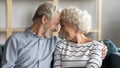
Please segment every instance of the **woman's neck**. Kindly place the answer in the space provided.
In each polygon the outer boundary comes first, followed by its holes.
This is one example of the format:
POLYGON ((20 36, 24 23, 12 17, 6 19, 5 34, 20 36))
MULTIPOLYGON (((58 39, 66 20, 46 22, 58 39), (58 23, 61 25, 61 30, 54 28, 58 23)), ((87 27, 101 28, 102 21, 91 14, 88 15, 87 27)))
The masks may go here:
POLYGON ((89 42, 91 42, 93 40, 87 37, 82 33, 77 33, 75 38, 70 42, 73 42, 79 44, 83 44, 89 42))

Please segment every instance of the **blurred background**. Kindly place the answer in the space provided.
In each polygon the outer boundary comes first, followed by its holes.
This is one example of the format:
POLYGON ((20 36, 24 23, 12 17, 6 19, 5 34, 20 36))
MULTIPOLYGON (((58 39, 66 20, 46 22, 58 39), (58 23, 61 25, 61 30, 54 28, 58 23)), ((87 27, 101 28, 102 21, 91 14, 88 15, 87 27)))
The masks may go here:
MULTIPOLYGON (((70 6, 78 7, 79 9, 86 10, 89 12, 92 17, 92 23, 93 23, 91 32, 89 34, 90 37, 94 39, 99 40, 109 39, 113 41, 116 45, 118 47, 120 47, 120 8, 119 6, 120 0, 51 0, 53 1, 62 9, 63 9, 70 6)), ((50 1, 48 0, 0 0, 0 44, 4 44, 7 38, 11 35, 15 33, 24 31, 25 28, 29 27, 32 23, 32 17, 36 9, 39 5, 40 3, 46 1, 50 1)))

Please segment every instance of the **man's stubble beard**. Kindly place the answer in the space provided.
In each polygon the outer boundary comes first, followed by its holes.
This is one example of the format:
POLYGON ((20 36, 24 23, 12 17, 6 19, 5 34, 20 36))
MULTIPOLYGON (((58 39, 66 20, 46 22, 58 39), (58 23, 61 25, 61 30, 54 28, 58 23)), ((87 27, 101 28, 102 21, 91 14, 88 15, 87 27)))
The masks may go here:
POLYGON ((44 36, 47 38, 50 38, 53 34, 53 32, 48 29, 50 28, 46 27, 45 28, 45 32, 44 36))

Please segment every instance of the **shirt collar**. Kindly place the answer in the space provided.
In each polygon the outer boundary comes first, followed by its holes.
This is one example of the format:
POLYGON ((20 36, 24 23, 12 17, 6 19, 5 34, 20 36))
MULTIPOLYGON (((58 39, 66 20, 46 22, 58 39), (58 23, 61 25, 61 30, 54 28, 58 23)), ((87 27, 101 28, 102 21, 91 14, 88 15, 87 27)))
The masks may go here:
POLYGON ((34 36, 36 35, 32 32, 31 31, 29 28, 26 28, 25 31, 24 31, 27 36, 34 36))
MULTIPOLYGON (((43 39, 48 39, 50 38, 47 38, 39 37, 28 28, 26 28, 25 31, 24 31, 27 36, 31 36, 43 39)), ((51 37, 52 37, 51 35, 50 39, 51 37)))

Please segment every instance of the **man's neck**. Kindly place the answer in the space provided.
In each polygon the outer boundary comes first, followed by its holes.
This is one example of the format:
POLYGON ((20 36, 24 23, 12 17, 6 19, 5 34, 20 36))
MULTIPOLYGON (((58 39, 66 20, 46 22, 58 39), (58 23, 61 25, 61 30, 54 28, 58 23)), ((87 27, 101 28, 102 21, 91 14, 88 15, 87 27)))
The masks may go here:
POLYGON ((38 36, 39 37, 44 37, 44 31, 43 33, 44 29, 43 31, 43 25, 39 23, 35 22, 30 28, 31 32, 32 32, 38 36))

